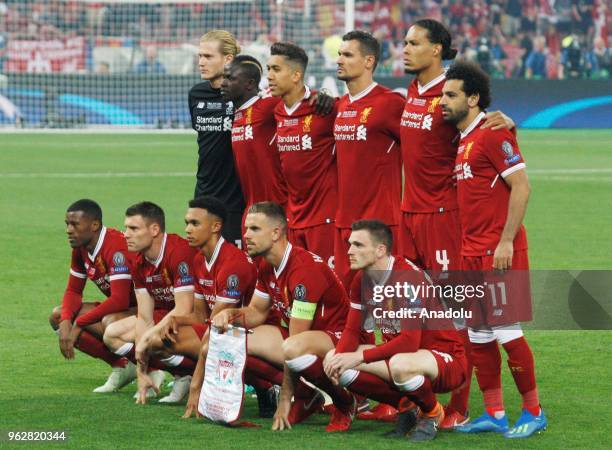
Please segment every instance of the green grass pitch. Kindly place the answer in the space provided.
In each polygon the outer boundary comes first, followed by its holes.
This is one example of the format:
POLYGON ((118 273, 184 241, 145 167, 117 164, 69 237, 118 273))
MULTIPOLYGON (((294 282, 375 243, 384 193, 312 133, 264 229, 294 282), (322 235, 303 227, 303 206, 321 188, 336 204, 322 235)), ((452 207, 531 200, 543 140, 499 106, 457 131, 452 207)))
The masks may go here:
MULTIPOLYGON (((124 208, 145 198, 165 207, 169 231, 182 233, 184 212, 193 192, 196 147, 193 135, 111 134, 0 134, 0 206, 2 213, 0 262, 1 309, 0 320, 0 430, 66 430, 70 439, 61 445, 79 448, 333 448, 398 448, 410 445, 406 442, 390 442, 379 438, 389 425, 357 421, 349 433, 328 436, 323 429, 327 416, 318 416, 290 432, 276 433, 269 431, 270 422, 256 419, 256 400, 248 398, 242 419, 258 422, 262 428, 232 430, 198 420, 180 420, 184 406, 162 406, 153 402, 145 407, 133 404, 134 384, 115 394, 97 395, 90 392, 107 378, 108 367, 79 353, 74 361, 62 360, 56 338, 46 320, 53 306, 59 304, 67 278, 69 251, 63 224, 65 207, 78 198, 90 197, 102 204, 105 225, 122 228, 124 208)), ((519 131, 519 142, 527 161, 533 190, 526 220, 533 269, 612 269, 612 131, 519 131)), ((476 436, 443 433, 428 447, 495 448, 586 448, 609 447, 607 427, 611 418, 612 331, 531 331, 527 335, 535 354, 540 395, 550 423, 548 431, 525 442, 512 442, 498 435, 476 436)), ((503 378, 506 406, 512 422, 519 416, 520 400, 504 362, 503 378)), ((482 412, 481 394, 474 388, 471 399, 473 418, 482 412)), ((101 298, 90 285, 85 298, 101 298)))

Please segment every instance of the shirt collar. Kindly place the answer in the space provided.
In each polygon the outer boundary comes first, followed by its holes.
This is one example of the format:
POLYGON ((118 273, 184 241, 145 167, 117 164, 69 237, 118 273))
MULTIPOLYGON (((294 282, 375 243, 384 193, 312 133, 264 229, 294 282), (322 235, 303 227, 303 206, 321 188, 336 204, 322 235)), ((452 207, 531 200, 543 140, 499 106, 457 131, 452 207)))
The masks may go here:
POLYGON ((292 244, 290 243, 289 242, 285 250, 283 257, 279 266, 278 269, 274 268, 274 273, 277 279, 280 276, 286 266, 288 260, 292 249, 292 244))
POLYGON ((225 241, 223 237, 220 237, 220 238, 216 245, 212 256, 210 262, 205 258, 205 264, 208 271, 210 272, 212 269, 220 251, 221 247, 225 241))
POLYGON ((303 97, 292 105, 291 107, 286 107, 288 106, 284 105, 285 110, 288 115, 292 115, 299 107, 304 99, 306 99, 310 98, 311 92, 308 86, 306 84, 305 86, 305 93, 303 97))
POLYGON ((162 260, 164 255, 167 238, 167 233, 164 233, 159 255, 155 261, 148 261, 152 264, 153 264, 155 268, 158 268, 162 260))
POLYGON ((480 122, 482 120, 485 118, 485 112, 480 112, 476 117, 468 126, 465 130, 461 132, 461 139, 463 139, 469 134, 473 131, 480 122))
POLYGON ((89 258, 93 261, 96 257, 100 250, 103 244, 104 238, 105 240, 106 230, 107 230, 105 226, 102 226, 102 228, 95 248, 93 252, 93 254, 88 254, 89 258))
POLYGON ((261 98, 257 95, 255 95, 255 96, 248 100, 242 105, 236 110, 239 111, 240 111, 248 108, 258 101, 261 98))
POLYGON ((377 82, 372 82, 370 85, 360 92, 353 96, 352 97, 350 93, 348 94, 349 102, 353 102, 359 100, 369 94, 378 84, 377 82))
POLYGON ((423 86, 421 86, 417 79, 417 86, 419 95, 422 95, 429 90, 429 89, 438 84, 446 79, 446 70, 444 70, 444 72, 423 86))

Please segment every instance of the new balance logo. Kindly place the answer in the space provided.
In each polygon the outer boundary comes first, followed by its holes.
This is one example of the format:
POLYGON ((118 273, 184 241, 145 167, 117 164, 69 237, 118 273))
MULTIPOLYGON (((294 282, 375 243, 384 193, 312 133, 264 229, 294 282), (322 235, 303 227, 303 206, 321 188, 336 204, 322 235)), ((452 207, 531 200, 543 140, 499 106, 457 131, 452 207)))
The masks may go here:
POLYGON ((363 141, 367 140, 367 128, 363 125, 359 125, 357 129, 356 136, 356 140, 363 140, 363 141))
POLYGON ((453 360, 452 356, 446 353, 440 352, 436 350, 431 350, 432 353, 436 353, 437 354, 443 358, 445 363, 447 363, 447 364, 453 361, 453 360))
POLYGON ((307 134, 306 134, 302 136, 301 141, 301 145, 303 150, 311 150, 312 148, 312 138, 307 134))

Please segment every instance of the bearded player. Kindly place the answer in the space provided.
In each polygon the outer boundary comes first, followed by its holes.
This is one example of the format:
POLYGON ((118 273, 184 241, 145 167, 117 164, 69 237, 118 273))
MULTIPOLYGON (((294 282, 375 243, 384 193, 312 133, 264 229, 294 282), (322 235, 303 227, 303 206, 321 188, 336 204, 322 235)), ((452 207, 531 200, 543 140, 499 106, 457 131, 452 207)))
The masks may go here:
POLYGON ((282 385, 278 408, 273 421, 273 430, 284 430, 304 418, 304 408, 314 411, 308 404, 318 403, 318 395, 297 379, 301 376, 329 394, 336 406, 326 430, 332 432, 348 430, 356 411, 356 400, 343 388, 334 386, 324 373, 322 363, 325 354, 335 346, 344 327, 344 322, 348 309, 348 300, 344 289, 337 277, 322 258, 288 242, 286 217, 280 206, 269 202, 254 204, 247 215, 245 239, 250 256, 262 256, 255 293, 248 307, 237 309, 228 309, 218 314, 213 321, 214 326, 226 330, 229 323, 233 322, 253 329, 253 334, 249 335, 248 354, 267 364, 282 377, 282 385), (278 313, 282 319, 281 325, 265 325, 270 313, 278 313), (295 394, 296 400, 292 406, 292 398, 295 394))
MULTIPOLYGON (((405 72, 416 75, 408 89, 408 96, 400 124, 401 144, 404 173, 404 193, 401 209, 402 213, 399 240, 401 254, 426 270, 438 272, 460 270, 460 231, 455 183, 453 175, 454 160, 457 150, 457 130, 443 120, 440 102, 445 76, 443 60, 453 60, 458 50, 452 48, 450 32, 440 23, 430 19, 422 19, 409 28, 405 39, 404 56, 405 72)), ((460 391, 453 393, 450 403, 446 408, 446 417, 440 428, 449 429, 468 420, 469 383, 472 369, 468 366, 468 382, 460 391)), ((513 129, 514 123, 500 112, 488 114, 484 127, 513 129)), ((464 328, 462 332, 469 360, 469 340, 463 323, 457 325, 464 328)))
MULTIPOLYGON (((527 237, 522 222, 526 211, 530 188, 526 172, 526 166, 514 134, 506 130, 481 129, 485 119, 484 110, 489 106, 491 98, 489 78, 476 64, 462 62, 455 64, 448 70, 441 103, 444 120, 455 125, 461 134, 455 165, 462 238, 461 242, 462 270, 468 271, 515 270, 528 270, 527 237)), ((474 433, 490 431, 503 433, 506 438, 526 438, 547 428, 547 420, 540 405, 537 388, 533 355, 519 324, 514 324, 470 330, 473 362, 485 405, 485 414, 456 430, 463 432, 474 433), (503 402, 501 383, 501 356, 498 345, 502 345, 508 356, 508 364, 523 403, 522 415, 510 430, 503 402)), ((509 303, 517 301, 509 290, 509 303)))
POLYGON ((59 335, 59 344, 62 355, 67 359, 74 359, 74 348, 104 361, 111 366, 112 372, 105 384, 95 389, 97 393, 110 392, 121 388, 135 378, 135 366, 124 357, 117 356, 108 350, 102 340, 105 328, 115 321, 134 313, 135 301, 127 246, 123 234, 117 230, 105 227, 102 222, 102 210, 95 201, 87 199, 81 199, 69 206, 66 212, 66 231, 72 251, 69 279, 63 298, 62 306, 54 309, 49 319, 51 326, 59 335), (106 297, 104 302, 83 302, 83 292, 87 279, 91 280, 106 297))

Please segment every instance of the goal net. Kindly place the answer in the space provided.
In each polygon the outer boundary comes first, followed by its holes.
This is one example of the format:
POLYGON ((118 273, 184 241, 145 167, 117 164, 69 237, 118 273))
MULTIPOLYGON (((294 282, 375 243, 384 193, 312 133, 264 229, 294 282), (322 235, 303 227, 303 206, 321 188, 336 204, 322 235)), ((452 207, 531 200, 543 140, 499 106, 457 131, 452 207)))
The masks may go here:
POLYGON ((34 128, 128 127, 143 128, 190 128, 187 98, 188 89, 200 80, 197 62, 199 37, 210 29, 227 29, 236 36, 245 53, 255 56, 265 66, 271 43, 280 40, 292 41, 304 47, 309 55, 308 83, 315 86, 333 82, 337 47, 346 26, 346 0, 242 0, 156 1, 78 0, 5 0, 0 3, 0 126, 34 128))

